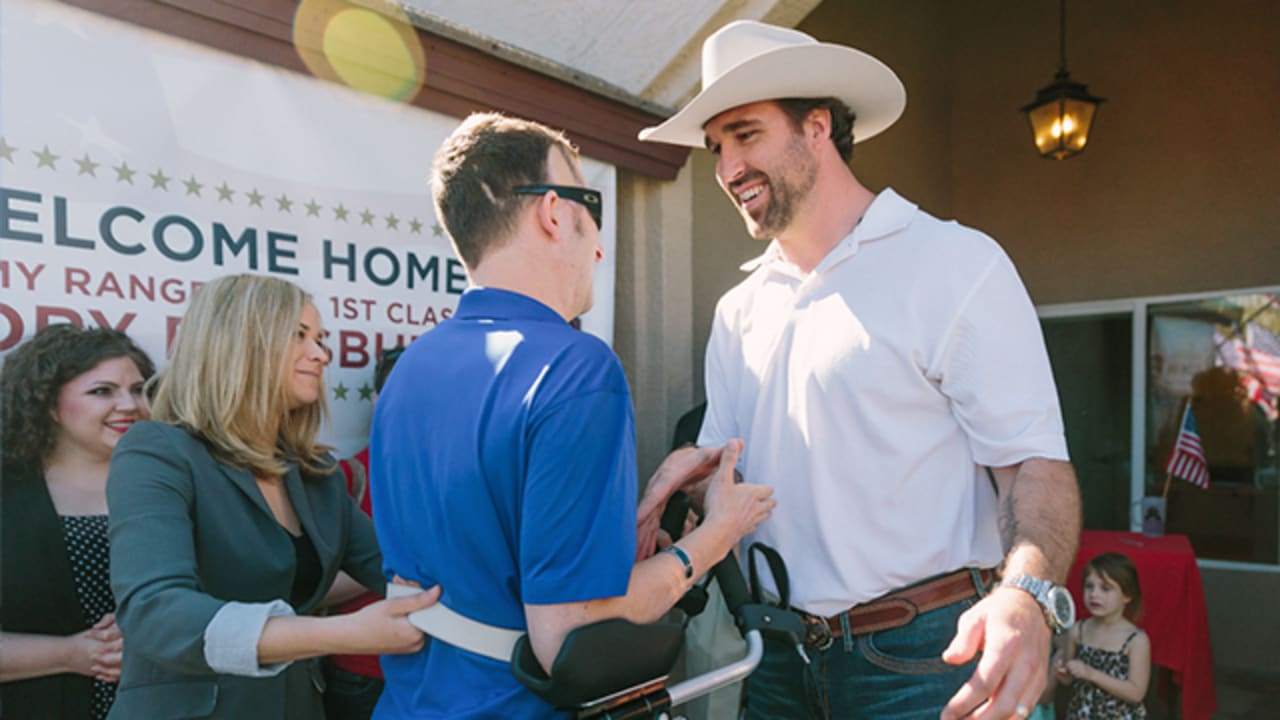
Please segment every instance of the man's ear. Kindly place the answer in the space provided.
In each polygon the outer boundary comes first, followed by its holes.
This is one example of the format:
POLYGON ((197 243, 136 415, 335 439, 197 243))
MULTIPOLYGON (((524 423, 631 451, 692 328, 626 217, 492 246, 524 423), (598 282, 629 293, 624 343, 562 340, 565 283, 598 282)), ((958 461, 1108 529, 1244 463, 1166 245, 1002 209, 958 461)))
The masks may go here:
POLYGON ((824 141, 831 137, 832 121, 831 110, 826 108, 814 108, 807 115, 804 125, 806 139, 813 143, 824 141))
POLYGON ((558 238, 562 229, 562 225, 556 214, 561 199, 551 190, 540 196, 535 204, 535 212, 539 225, 543 232, 550 236, 558 238))

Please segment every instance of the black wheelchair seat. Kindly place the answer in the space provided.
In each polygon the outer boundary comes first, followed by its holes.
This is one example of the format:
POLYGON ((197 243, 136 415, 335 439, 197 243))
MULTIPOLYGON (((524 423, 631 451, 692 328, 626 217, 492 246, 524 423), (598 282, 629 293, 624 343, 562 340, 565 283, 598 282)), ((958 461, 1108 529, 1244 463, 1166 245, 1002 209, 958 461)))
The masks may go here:
POLYGON ((520 638, 515 648, 511 664, 513 675, 530 690, 550 704, 560 709, 574 709, 624 689, 664 680, 677 661, 684 645, 683 624, 662 622, 642 626, 623 619, 610 619, 574 629, 567 636, 553 663, 550 678, 543 670, 534 654, 527 634, 520 638))
MULTIPOLYGON (((694 698, 745 679, 757 667, 763 655, 763 632, 789 639, 808 663, 800 644, 805 632, 802 619, 784 605, 789 592, 785 564, 776 552, 761 546, 784 602, 781 607, 752 600, 734 552, 719 561, 710 573, 719 585, 727 607, 747 641, 746 655, 741 659, 668 687, 666 682, 684 647, 684 622, 659 622, 642 626, 623 619, 609 619, 571 630, 552 664, 549 678, 534 655, 527 633, 518 640, 511 661, 512 674, 534 694, 558 709, 572 711, 577 718, 631 719, 673 717, 669 710, 694 698)), ((665 510, 661 525, 673 541, 679 538, 691 501, 684 493, 675 493, 665 510)), ((676 605, 690 615, 700 612, 706 601, 705 589, 697 585, 676 605)), ((753 586, 756 580, 753 561, 753 586)))

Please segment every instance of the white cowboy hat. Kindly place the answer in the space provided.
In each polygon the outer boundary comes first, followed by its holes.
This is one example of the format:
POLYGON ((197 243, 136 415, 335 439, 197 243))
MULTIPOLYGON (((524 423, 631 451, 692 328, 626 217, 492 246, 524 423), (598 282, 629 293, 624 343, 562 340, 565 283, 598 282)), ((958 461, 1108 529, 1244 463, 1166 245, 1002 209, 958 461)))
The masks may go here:
POLYGON ((834 97, 844 101, 855 113, 854 142, 864 141, 890 127, 905 109, 906 91, 895 73, 881 61, 856 49, 817 41, 803 32, 752 21, 734 21, 718 30, 704 41, 702 53, 703 90, 682 109, 660 125, 640 130, 639 140, 703 148, 705 140, 703 126, 721 112, 752 102, 788 98, 811 98, 834 97))

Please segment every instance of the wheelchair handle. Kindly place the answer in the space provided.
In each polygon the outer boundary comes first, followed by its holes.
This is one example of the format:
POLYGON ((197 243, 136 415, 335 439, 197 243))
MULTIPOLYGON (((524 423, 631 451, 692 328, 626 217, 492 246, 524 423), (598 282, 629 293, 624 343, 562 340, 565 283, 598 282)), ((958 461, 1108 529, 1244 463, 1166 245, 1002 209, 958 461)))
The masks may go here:
MULTIPOLYGON (((667 689, 673 706, 678 705, 744 679, 756 669, 763 657, 763 638, 760 630, 755 628, 745 628, 744 637, 747 643, 747 653, 737 661, 688 679, 667 689)), ((740 619, 740 611, 751 599, 741 568, 734 553, 731 551, 713 567, 712 573, 721 590, 726 606, 736 621, 740 619)))
POLYGON ((672 686, 667 689, 672 705, 676 706, 747 678, 760 663, 763 655, 763 640, 760 630, 748 630, 744 637, 747 643, 747 654, 738 661, 691 678, 672 686))
POLYGON ((711 571, 714 578, 719 585, 727 608, 733 617, 738 618, 741 607, 751 601, 751 597, 739 563, 732 549, 728 554, 715 565, 711 571))

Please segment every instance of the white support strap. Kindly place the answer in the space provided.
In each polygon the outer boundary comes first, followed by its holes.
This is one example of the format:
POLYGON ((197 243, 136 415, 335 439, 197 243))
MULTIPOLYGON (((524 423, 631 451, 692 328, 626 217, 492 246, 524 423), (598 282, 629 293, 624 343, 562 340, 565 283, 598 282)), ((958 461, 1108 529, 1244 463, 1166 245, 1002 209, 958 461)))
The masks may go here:
MULTIPOLYGON (((441 603, 436 604, 408 615, 409 622, 436 640, 442 641, 468 651, 506 663, 511 661, 516 643, 525 632, 490 625, 468 618, 452 610, 441 603)), ((390 582, 387 586, 387 598, 402 597, 422 592, 420 588, 390 582)))

